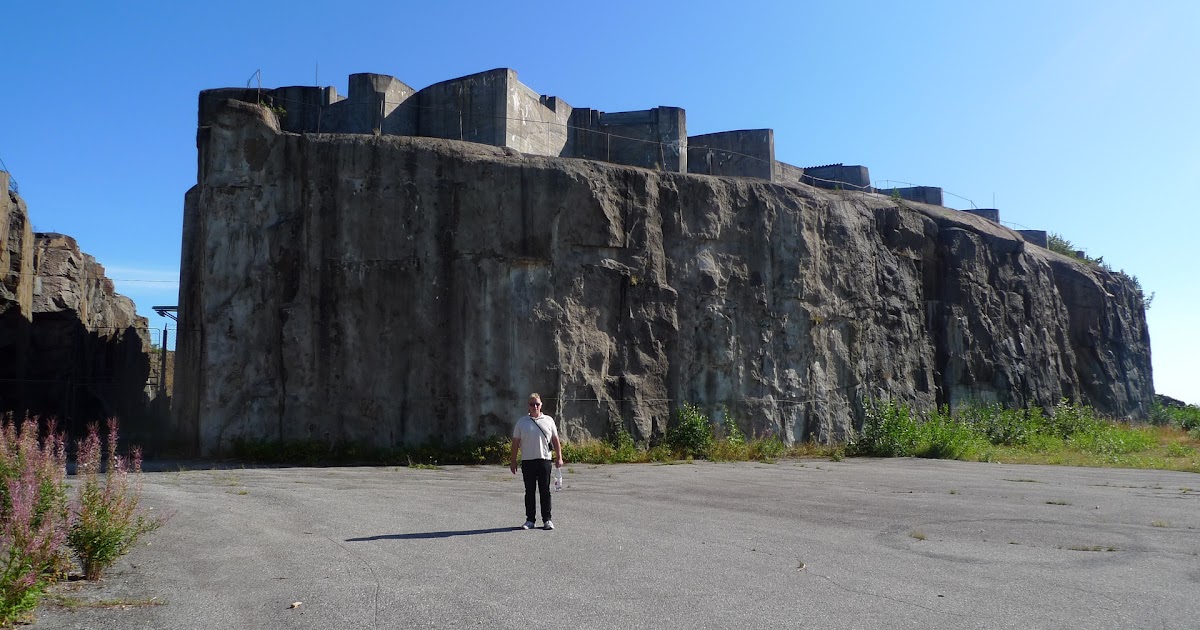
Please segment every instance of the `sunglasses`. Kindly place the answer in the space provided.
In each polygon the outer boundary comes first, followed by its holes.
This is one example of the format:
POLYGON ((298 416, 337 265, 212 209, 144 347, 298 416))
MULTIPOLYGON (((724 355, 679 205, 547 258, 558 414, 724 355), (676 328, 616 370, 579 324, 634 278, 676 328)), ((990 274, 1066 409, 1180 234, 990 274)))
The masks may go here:
POLYGON ((530 402, 532 403, 528 403, 528 406, 535 407, 540 407, 541 405, 541 403, 534 403, 530 402))

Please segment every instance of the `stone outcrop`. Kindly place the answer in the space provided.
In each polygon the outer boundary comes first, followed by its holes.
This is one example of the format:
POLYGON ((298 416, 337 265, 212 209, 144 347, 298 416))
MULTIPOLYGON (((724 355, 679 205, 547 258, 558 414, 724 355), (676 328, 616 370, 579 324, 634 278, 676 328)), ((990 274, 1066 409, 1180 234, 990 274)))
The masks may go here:
POLYGON ((842 439, 863 420, 863 400, 888 397, 923 407, 976 400, 1047 407, 1066 397, 1122 417, 1143 414, 1153 398, 1148 337, 1140 295, 1126 278, 1027 244, 1017 233, 970 214, 869 193, 829 191, 752 179, 670 173, 576 159, 523 155, 513 149, 414 137, 285 133, 267 108, 231 100, 209 108, 199 130, 199 182, 186 196, 181 274, 179 368, 175 392, 177 430, 205 454, 221 451, 239 439, 351 441, 382 447, 507 433, 530 391, 540 391, 570 439, 603 435, 620 425, 643 439, 664 433, 673 408, 683 400, 732 414, 747 432, 776 434, 789 441, 842 439))
POLYGON ((146 318, 137 315, 133 301, 115 292, 112 281, 105 276, 104 269, 93 257, 82 252, 73 238, 58 233, 32 233, 24 201, 6 189, 7 206, 0 207, 0 242, 7 244, 0 258, 0 352, 0 411, 58 417, 61 427, 74 436, 82 435, 87 422, 118 416, 129 433, 148 431, 155 415, 166 415, 167 409, 153 409, 151 405, 159 365, 157 352, 152 346, 146 318))
POLYGON ((34 239, 25 203, 9 186, 10 179, 8 172, 0 171, 0 388, 14 388, 23 377, 29 350, 29 328, 32 318, 33 289, 34 279, 32 268, 34 239))

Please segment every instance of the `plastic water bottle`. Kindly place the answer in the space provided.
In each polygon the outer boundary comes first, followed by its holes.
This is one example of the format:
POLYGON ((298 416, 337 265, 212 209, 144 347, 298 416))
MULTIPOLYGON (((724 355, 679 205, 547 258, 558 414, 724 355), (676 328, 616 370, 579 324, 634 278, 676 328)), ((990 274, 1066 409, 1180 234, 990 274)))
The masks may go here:
POLYGON ((554 470, 553 480, 554 478, 554 490, 557 491, 562 490, 563 486, 563 475, 561 467, 556 467, 554 470))

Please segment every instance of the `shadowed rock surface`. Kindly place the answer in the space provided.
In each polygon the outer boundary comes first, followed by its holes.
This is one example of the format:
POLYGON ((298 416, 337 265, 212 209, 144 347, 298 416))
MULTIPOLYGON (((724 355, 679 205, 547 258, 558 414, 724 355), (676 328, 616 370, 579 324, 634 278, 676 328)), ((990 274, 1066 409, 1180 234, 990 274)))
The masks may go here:
POLYGON ((146 318, 138 316, 132 300, 115 292, 113 282, 105 276, 104 268, 92 256, 81 252, 74 238, 57 233, 32 233, 25 203, 3 183, 5 204, 0 207, 0 276, 0 411, 58 418, 60 427, 75 437, 83 435, 87 423, 118 416, 128 433, 152 431, 154 410, 148 406, 155 392, 147 385, 158 381, 158 354, 152 348, 146 318))
POLYGON ((205 454, 227 449, 234 439, 349 441, 382 447, 507 433, 529 390, 541 392, 569 439, 604 435, 621 425, 638 437, 661 436, 677 403, 694 402, 718 415, 724 406, 748 433, 770 432, 788 441, 841 439, 862 422, 864 398, 890 397, 925 408, 974 400, 1047 407, 1065 397, 1119 416, 1139 416, 1152 401, 1149 341, 1140 294, 1128 279, 1030 245, 1017 233, 966 213, 870 194, 830 191, 758 180, 669 173, 576 159, 531 156, 503 148, 423 137, 281 133, 274 112, 231 99, 206 109, 198 137, 200 177, 185 202, 176 408, 177 430, 205 454))

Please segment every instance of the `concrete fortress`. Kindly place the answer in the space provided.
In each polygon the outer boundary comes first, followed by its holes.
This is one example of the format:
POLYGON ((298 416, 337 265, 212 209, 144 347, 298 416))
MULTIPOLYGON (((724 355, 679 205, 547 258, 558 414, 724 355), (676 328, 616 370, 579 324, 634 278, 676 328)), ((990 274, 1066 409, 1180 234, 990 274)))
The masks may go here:
POLYGON ((670 107, 613 114, 577 107, 533 92, 503 68, 415 90, 389 76, 352 74, 348 99, 329 88, 219 89, 200 93, 198 181, 185 198, 175 407, 177 430, 198 452, 212 455, 241 440, 318 440, 386 447, 507 434, 529 391, 539 391, 569 439, 606 435, 621 426, 640 439, 663 435, 674 408, 686 400, 749 432, 778 434, 784 441, 842 439, 863 420, 865 400, 891 397, 921 407, 979 401, 1048 406, 1066 397, 1124 417, 1142 415, 1152 399, 1149 341, 1140 294, 1127 278, 1037 247, 990 217, 940 207, 940 189, 923 186, 875 193, 864 166, 795 167, 775 160, 772 130, 735 131, 687 137, 684 110, 670 107))

